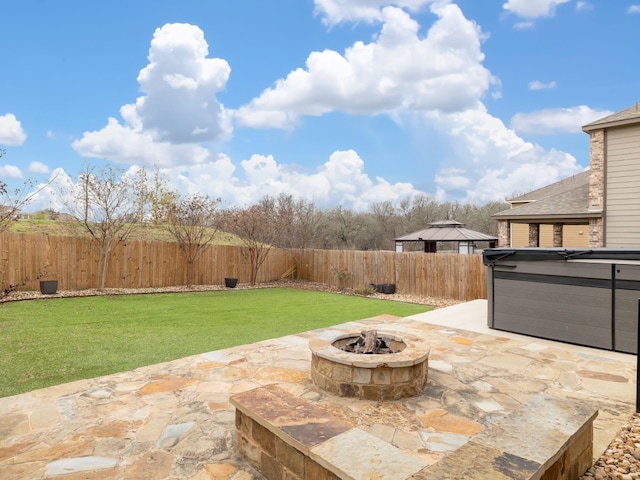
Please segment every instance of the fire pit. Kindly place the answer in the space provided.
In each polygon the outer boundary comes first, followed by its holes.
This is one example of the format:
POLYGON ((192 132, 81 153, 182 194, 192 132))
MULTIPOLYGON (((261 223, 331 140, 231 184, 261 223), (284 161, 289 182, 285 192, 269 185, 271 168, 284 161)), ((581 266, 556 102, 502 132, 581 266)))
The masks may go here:
POLYGON ((368 331, 346 333, 331 340, 313 339, 310 343, 312 353, 311 370, 311 378, 317 386, 334 395, 380 401, 393 400, 419 395, 424 389, 427 383, 429 344, 422 338, 412 335, 381 332, 373 329, 368 331))

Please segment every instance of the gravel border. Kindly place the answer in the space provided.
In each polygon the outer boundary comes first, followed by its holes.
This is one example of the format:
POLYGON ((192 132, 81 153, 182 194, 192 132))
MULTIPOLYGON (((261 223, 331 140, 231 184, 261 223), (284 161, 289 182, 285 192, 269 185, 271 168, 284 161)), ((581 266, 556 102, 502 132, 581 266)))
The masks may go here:
POLYGON ((624 424, 614 439, 605 451, 579 480, 606 480, 610 479, 623 480, 633 480, 640 479, 640 414, 634 413, 628 422, 624 424))
MULTIPOLYGON (((107 288, 101 291, 96 289, 74 290, 60 290, 55 294, 42 294, 38 291, 17 290, 0 297, 0 303, 15 301, 58 298, 112 295, 170 293, 230 290, 223 285, 196 285, 191 287, 179 286, 144 288, 131 289, 123 288, 107 288)), ((336 287, 319 283, 296 280, 278 280, 273 282, 261 283, 253 286, 246 283, 237 285, 233 290, 264 288, 287 287, 318 291, 322 291, 341 294, 363 296, 350 289, 340 290, 336 287)), ((372 293, 366 297, 428 305, 438 309, 462 302, 452 299, 423 296, 395 294, 372 293)))

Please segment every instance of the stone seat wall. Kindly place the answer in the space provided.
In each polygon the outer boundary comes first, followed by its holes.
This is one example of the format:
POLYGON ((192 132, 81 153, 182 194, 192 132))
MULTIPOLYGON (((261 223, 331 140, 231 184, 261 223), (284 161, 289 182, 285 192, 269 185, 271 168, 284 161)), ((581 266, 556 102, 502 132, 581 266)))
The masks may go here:
POLYGON ((592 462, 592 427, 598 411, 585 404, 542 394, 535 396, 523 407, 507 415, 498 417, 464 445, 432 465, 334 416, 325 410, 274 385, 270 385, 234 395, 230 401, 236 408, 237 443, 241 454, 269 480, 325 480, 370 478, 422 480, 448 478, 511 480, 515 479, 574 480, 590 467, 592 462))

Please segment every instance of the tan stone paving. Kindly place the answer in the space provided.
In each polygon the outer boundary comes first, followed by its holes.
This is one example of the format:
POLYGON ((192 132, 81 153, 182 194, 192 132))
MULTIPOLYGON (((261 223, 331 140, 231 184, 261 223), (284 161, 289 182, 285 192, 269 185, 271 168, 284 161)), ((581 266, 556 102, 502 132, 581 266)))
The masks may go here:
MULTIPOLYGON (((395 319, 387 316, 204 354, 108 376, 66 384, 0 399, 0 476, 3 480, 57 478, 63 480, 90 479, 211 479, 246 480, 263 478, 236 453, 235 412, 229 401, 230 395, 273 383, 292 394, 309 401, 359 429, 325 447, 339 451, 342 463, 357 452, 342 452, 361 441, 360 430, 380 440, 364 449, 373 457, 384 455, 388 445, 399 449, 416 464, 432 465, 447 457, 448 453, 468 444, 468 440, 499 418, 523 405, 541 393, 589 402, 601 410, 594 426, 595 456, 599 455, 635 408, 635 357, 531 339, 508 338, 499 332, 479 333, 434 325, 415 319, 395 319), (385 403, 333 397, 318 389, 309 381, 310 337, 331 338, 353 328, 367 328, 373 324, 385 324, 387 329, 426 336, 431 345, 428 387, 422 396, 385 403)), ((534 430, 536 419, 523 419, 534 430)))

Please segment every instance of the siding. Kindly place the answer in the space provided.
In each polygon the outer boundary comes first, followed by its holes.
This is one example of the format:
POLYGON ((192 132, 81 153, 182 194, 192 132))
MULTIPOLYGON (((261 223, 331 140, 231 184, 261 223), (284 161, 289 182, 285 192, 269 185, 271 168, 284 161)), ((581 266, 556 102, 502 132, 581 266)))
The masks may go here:
POLYGON ((640 245, 640 126, 636 125, 608 130, 606 140, 606 177, 605 204, 606 208, 605 247, 628 247, 640 245))

